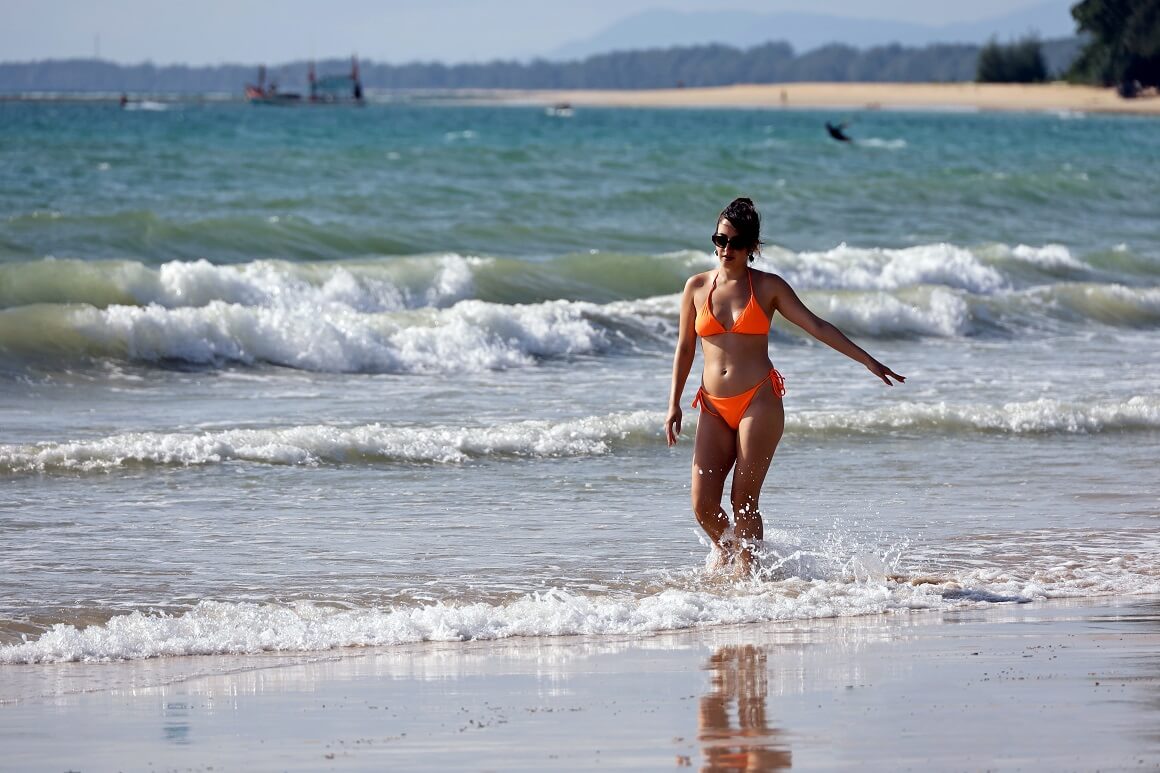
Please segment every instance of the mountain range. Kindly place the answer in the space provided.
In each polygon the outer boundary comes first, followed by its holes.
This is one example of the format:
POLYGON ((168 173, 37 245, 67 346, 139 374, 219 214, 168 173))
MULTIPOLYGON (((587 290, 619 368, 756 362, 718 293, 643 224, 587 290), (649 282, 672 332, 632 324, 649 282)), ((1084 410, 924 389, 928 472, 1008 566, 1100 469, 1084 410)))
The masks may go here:
POLYGON ((660 10, 645 11, 622 19, 594 36, 566 44, 548 53, 545 58, 552 60, 574 60, 608 52, 720 43, 744 49, 772 40, 788 42, 799 54, 835 42, 862 48, 898 43, 907 46, 923 46, 935 43, 983 43, 994 37, 1003 42, 1033 34, 1043 39, 1075 36, 1076 26, 1070 14, 1074 0, 1049 0, 1038 5, 985 20, 934 26, 878 19, 852 19, 809 13, 760 13, 731 10, 687 12, 660 10))

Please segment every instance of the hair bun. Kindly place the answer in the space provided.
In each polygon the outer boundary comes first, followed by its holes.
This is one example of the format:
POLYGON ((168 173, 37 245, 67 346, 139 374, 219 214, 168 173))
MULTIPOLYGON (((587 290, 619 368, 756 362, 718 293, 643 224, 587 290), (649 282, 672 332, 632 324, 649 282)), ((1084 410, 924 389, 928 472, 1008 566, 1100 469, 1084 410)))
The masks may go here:
POLYGON ((737 197, 719 215, 717 221, 726 220, 731 224, 736 231, 741 243, 747 245, 751 250, 750 260, 753 252, 760 252, 761 243, 760 232, 760 216, 751 198, 745 197, 737 197))

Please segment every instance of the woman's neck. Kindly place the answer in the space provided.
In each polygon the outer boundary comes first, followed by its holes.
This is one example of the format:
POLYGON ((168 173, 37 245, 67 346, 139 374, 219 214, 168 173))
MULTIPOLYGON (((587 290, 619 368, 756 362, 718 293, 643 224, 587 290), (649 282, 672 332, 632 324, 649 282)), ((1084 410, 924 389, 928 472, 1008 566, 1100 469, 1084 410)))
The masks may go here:
POLYGON ((729 266, 721 265, 718 270, 718 275, 721 279, 725 279, 731 281, 736 281, 746 277, 748 273, 749 269, 748 265, 743 263, 737 266, 729 266))

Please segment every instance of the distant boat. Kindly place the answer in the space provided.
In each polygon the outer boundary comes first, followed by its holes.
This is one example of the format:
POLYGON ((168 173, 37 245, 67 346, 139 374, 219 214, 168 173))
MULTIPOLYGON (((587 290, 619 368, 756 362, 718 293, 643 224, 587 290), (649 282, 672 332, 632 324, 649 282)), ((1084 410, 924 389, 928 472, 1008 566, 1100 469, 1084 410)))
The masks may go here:
POLYGON ((261 65, 258 72, 258 84, 245 84, 245 94, 248 101, 254 104, 271 105, 285 105, 300 104, 302 95, 292 92, 281 92, 273 81, 267 86, 266 81, 266 67, 261 65))
POLYGON ((309 93, 306 97, 296 92, 285 92, 278 90, 277 84, 272 82, 266 86, 266 66, 259 66, 258 84, 246 84, 245 93, 247 100, 253 104, 289 106, 303 104, 364 104, 364 99, 357 58, 352 56, 352 65, 349 74, 326 75, 321 77, 316 76, 314 62, 310 62, 308 75, 309 93))
POLYGON ((568 103, 558 103, 547 108, 546 108, 545 112, 548 116, 557 117, 572 117, 574 113, 572 106, 568 103))
POLYGON ((327 75, 320 78, 316 76, 313 61, 310 65, 309 70, 310 101, 314 103, 354 103, 361 104, 364 100, 357 57, 352 57, 350 73, 346 74, 327 75))

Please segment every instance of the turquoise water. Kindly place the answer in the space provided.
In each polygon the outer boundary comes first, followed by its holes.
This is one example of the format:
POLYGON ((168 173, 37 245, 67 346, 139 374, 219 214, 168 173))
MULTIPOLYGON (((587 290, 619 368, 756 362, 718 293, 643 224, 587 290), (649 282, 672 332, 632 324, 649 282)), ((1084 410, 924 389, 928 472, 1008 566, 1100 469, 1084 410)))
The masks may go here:
POLYGON ((565 633, 642 633, 674 627, 1016 602, 1061 596, 1160 593, 1160 488, 1153 467, 1160 427, 1155 338, 1160 324, 1160 137, 1155 119, 1052 114, 856 112, 848 117, 855 145, 832 143, 822 127, 834 112, 582 109, 566 120, 530 108, 403 104, 332 110, 189 104, 128 111, 105 105, 0 103, 0 540, 0 662, 138 657, 565 633), (785 276, 809 304, 910 380, 888 391, 857 367, 778 320, 770 354, 788 380, 787 432, 765 491, 768 576, 739 584, 709 575, 687 503, 690 438, 670 451, 661 435, 680 289, 687 275, 713 266, 709 243, 717 211, 735 195, 753 196, 765 217, 762 268, 785 276))
POLYGON ((5 181, 0 200, 6 223, 0 258, 7 262, 45 257, 128 258, 149 264, 203 258, 217 264, 258 259, 327 260, 446 251, 537 259, 588 250, 651 254, 704 247, 704 213, 743 190, 762 204, 770 242, 794 250, 827 249, 841 242, 868 247, 898 247, 943 242, 961 245, 1063 243, 1084 255, 1125 243, 1147 255, 1155 255, 1155 168, 1160 162, 1154 119, 1123 117, 1064 118, 1053 115, 858 113, 848 129, 862 144, 852 148, 830 141, 819 128, 832 113, 730 110, 585 110, 569 120, 550 119, 537 109, 374 106, 359 110, 264 110, 241 106, 176 106, 169 110, 125 112, 113 106, 0 104, 0 169, 5 181))

